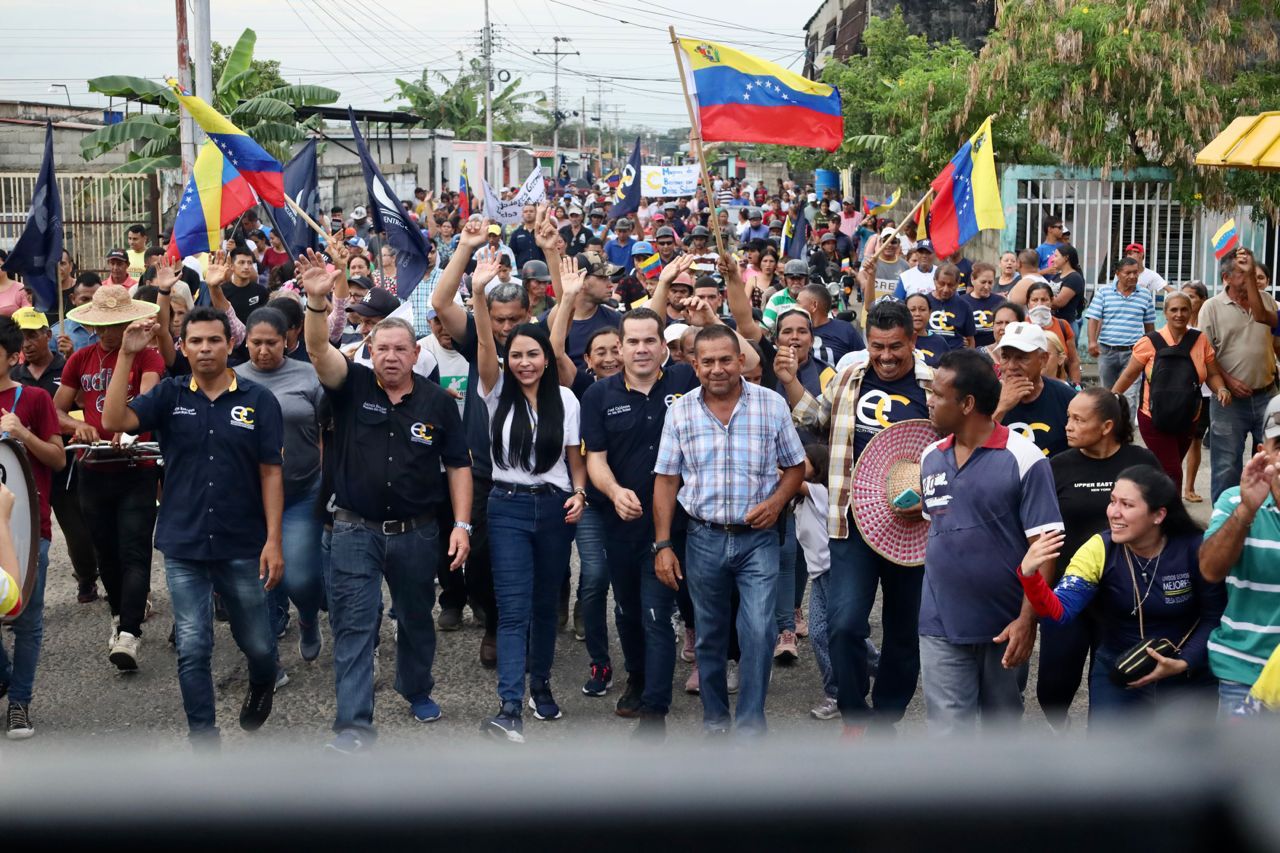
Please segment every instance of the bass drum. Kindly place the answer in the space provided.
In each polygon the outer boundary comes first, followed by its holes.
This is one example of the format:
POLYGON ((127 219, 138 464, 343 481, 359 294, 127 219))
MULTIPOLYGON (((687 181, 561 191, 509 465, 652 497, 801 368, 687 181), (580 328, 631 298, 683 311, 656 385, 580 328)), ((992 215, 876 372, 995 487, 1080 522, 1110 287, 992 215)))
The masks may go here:
MULTIPOLYGON (((16 495, 10 522, 10 528, 19 564, 17 568, 23 605, 30 601, 35 592, 38 575, 39 531, 39 504, 35 482, 25 447, 15 440, 7 437, 0 438, 0 480, 16 495)), ((9 615, 0 621, 11 622, 20 615, 21 611, 9 615)))

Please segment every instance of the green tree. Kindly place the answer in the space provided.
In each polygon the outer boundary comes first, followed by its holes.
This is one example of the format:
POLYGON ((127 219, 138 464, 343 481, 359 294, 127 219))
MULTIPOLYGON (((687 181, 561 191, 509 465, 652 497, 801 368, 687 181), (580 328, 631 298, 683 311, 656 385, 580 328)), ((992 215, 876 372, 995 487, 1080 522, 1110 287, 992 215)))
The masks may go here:
MULTIPOLYGON (((247 28, 229 51, 216 45, 213 53, 215 76, 212 105, 282 162, 289 158, 293 144, 306 138, 308 130, 320 125, 318 116, 299 121, 295 110, 301 106, 334 103, 341 93, 321 86, 288 85, 280 76, 278 62, 253 60, 256 34, 247 28)), ((85 136, 81 142, 82 156, 89 161, 121 146, 130 146, 126 162, 111 171, 131 173, 151 173, 159 169, 176 168, 181 164, 179 117, 179 104, 169 87, 162 82, 124 75, 114 75, 89 79, 89 90, 161 108, 155 112, 137 113, 85 136)))
MULTIPOLYGON (((387 101, 407 101, 407 111, 419 117, 421 127, 451 129, 458 139, 471 140, 483 138, 485 127, 483 100, 485 83, 482 62, 473 58, 452 80, 442 72, 424 69, 417 80, 395 79, 399 92, 387 101)), ((495 135, 506 135, 519 126, 522 115, 527 111, 537 112, 535 102, 544 96, 539 92, 521 91, 522 78, 516 78, 493 93, 491 103, 495 135)))

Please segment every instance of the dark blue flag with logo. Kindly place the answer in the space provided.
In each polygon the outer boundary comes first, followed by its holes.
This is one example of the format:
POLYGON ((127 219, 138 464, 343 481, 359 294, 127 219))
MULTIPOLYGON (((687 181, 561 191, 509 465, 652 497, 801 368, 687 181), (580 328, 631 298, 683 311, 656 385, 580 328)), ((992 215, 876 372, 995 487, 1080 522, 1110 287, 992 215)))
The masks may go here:
MULTIPOLYGON (((316 220, 320 220, 317 163, 317 141, 312 137, 303 147, 283 168, 284 193, 316 220)), ((292 207, 287 206, 268 209, 289 255, 295 257, 315 246, 316 234, 292 207)))
POLYGON ((798 209, 793 215, 794 223, 789 216, 788 222, 792 230, 788 231, 784 227, 784 238, 786 242, 786 249, 785 253, 788 258, 799 259, 807 257, 808 244, 810 233, 810 224, 802 209, 798 209))
POLYGON ((403 206, 377 168, 360 133, 353 111, 349 107, 349 118, 369 195, 369 212, 373 222, 374 231, 384 233, 386 244, 391 246, 396 254, 396 287, 398 298, 406 300, 422 280, 428 269, 428 246, 420 229, 408 219, 403 206))
POLYGON ((561 188, 565 188, 571 183, 571 179, 566 154, 561 154, 557 175, 558 183, 561 188))
POLYGON ((53 144, 53 131, 51 122, 46 122, 46 139, 43 162, 36 181, 25 227, 2 266, 5 272, 22 276, 23 285, 31 288, 35 295, 36 307, 43 311, 56 311, 58 306, 58 266, 63 250, 63 211, 54 171, 53 144))
POLYGON ((610 210, 610 217, 619 217, 631 214, 638 209, 641 198, 641 157, 640 138, 637 137, 633 151, 629 160, 621 175, 617 187, 614 203, 610 210))

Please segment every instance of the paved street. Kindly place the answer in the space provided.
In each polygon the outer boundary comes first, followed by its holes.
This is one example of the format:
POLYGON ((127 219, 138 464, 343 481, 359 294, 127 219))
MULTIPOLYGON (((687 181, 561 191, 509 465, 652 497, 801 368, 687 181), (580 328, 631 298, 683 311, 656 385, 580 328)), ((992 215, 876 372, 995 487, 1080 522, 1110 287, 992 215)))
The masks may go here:
MULTIPOLYGON (((38 735, 29 742, 10 747, 34 751, 88 737, 129 738, 146 747, 162 750, 185 749, 185 727, 176 675, 176 654, 165 640, 172 618, 158 554, 152 571, 155 614, 146 625, 140 672, 121 676, 107 660, 108 610, 105 600, 85 606, 75 602, 75 585, 60 533, 55 529, 48 581, 45 638, 32 712, 38 735)), ((468 618, 462 631, 438 634, 435 697, 445 711, 441 721, 424 725, 412 720, 406 703, 394 692, 394 650, 389 623, 384 623, 376 716, 381 746, 441 738, 478 737, 479 721, 496 711, 494 672, 480 668, 477 655, 481 632, 468 618)), ((328 627, 322 656, 313 664, 302 663, 297 651, 296 622, 281 643, 281 659, 291 679, 277 694, 272 718, 260 733, 250 738, 236 724, 239 706, 247 687, 247 672, 226 624, 217 624, 214 668, 225 747, 231 751, 268 738, 321 745, 330 737, 334 698, 328 627)), ((565 714, 561 720, 541 723, 526 713, 526 736, 531 742, 589 734, 624 739, 634 724, 611 713, 624 679, 618 675, 608 697, 588 698, 579 691, 590 664, 583 644, 564 631, 559 637, 552 685, 565 714)), ((814 721, 807 712, 821 697, 820 679, 809 642, 801 641, 799 662, 775 669, 767 709, 773 731, 800 734, 839 733, 838 721, 814 721)), ((676 659, 676 691, 667 730, 672 738, 699 736, 700 699, 681 690, 690 666, 676 659)), ((918 692, 901 729, 912 733, 924 729, 924 708, 918 692)), ((1035 659, 1033 655, 1027 717, 1029 726, 1045 725, 1034 696, 1035 659)), ((1208 495, 1207 451, 1198 482, 1201 494, 1208 495)), ((1080 691, 1072 717, 1083 722, 1085 690, 1080 691)), ((1208 504, 1191 505, 1192 515, 1206 522, 1208 504)), ((610 627, 614 665, 621 669, 622 656, 610 627)), ((878 639, 879 617, 873 613, 873 639, 878 639)))

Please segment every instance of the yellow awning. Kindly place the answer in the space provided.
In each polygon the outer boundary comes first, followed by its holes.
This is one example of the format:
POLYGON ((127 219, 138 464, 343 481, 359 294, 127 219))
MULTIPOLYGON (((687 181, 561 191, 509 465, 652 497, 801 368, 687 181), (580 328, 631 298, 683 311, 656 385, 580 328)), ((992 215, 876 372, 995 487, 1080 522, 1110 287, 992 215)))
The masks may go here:
POLYGON ((1258 115, 1242 116, 1237 118, 1208 145, 1196 155, 1196 165, 1212 167, 1228 167, 1263 170, 1280 170, 1280 112, 1265 112, 1258 115))

